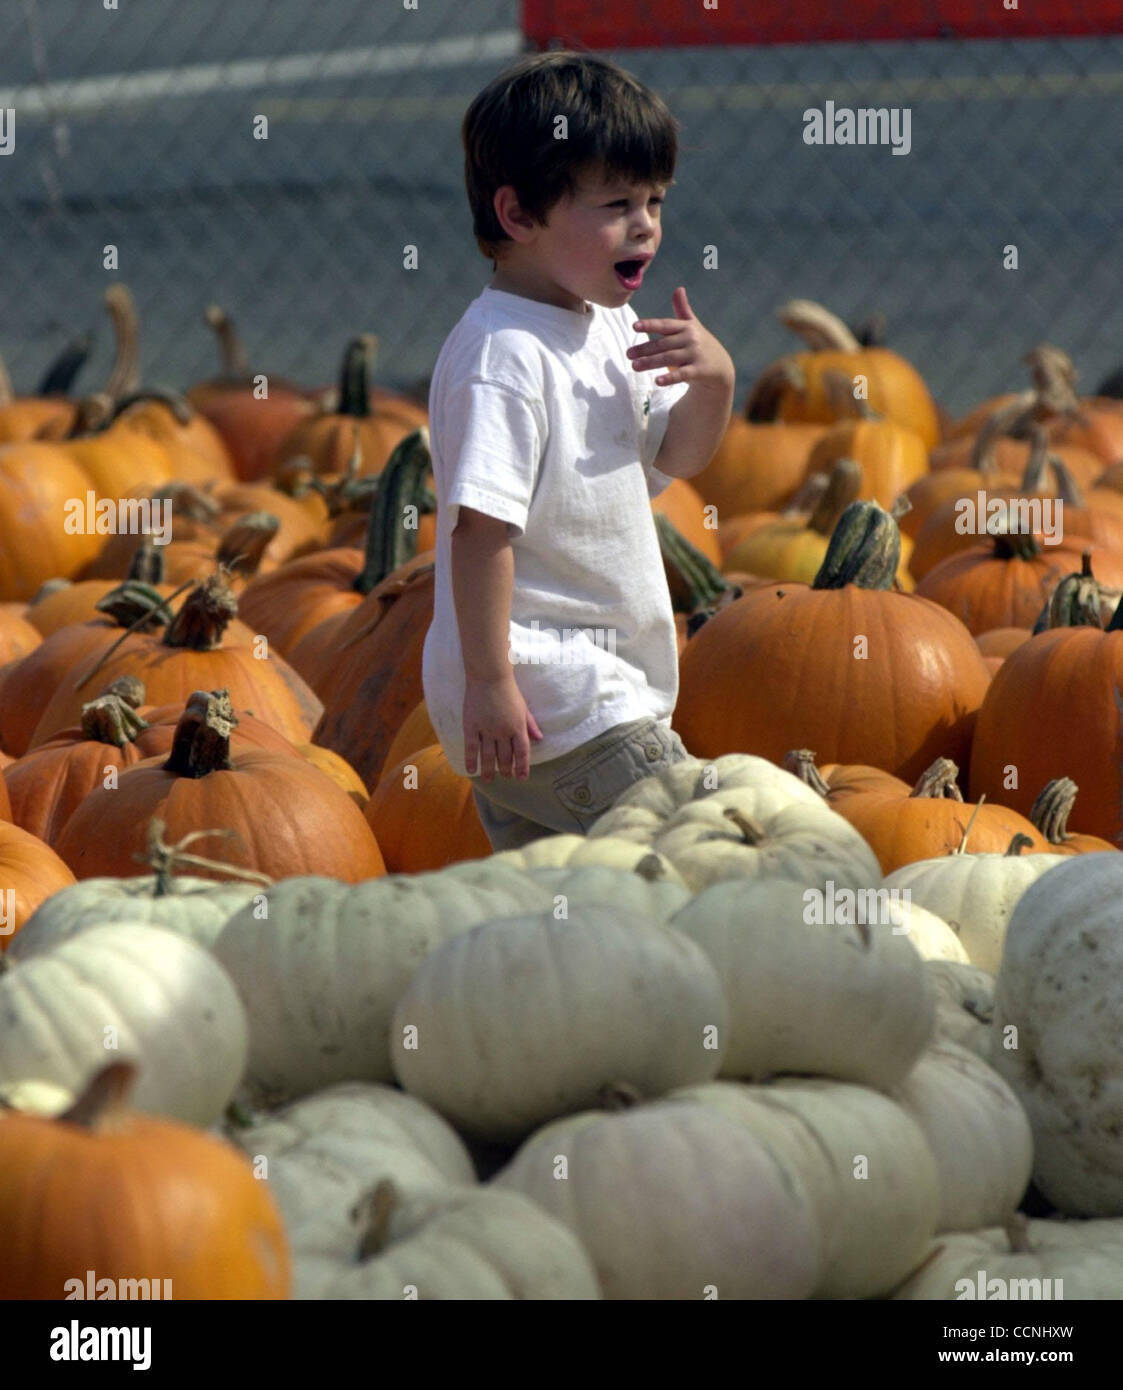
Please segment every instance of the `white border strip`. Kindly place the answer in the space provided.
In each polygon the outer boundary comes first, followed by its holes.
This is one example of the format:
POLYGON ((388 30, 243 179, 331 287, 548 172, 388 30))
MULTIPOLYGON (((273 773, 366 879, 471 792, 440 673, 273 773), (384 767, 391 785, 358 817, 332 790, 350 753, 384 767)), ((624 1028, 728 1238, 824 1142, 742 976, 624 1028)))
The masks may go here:
POLYGON ((435 40, 431 42, 376 46, 216 64, 201 64, 0 89, 0 108, 14 107, 21 118, 54 117, 141 102, 188 97, 364 75, 461 66, 516 56, 524 51, 524 38, 520 30, 510 29, 474 36, 435 40))

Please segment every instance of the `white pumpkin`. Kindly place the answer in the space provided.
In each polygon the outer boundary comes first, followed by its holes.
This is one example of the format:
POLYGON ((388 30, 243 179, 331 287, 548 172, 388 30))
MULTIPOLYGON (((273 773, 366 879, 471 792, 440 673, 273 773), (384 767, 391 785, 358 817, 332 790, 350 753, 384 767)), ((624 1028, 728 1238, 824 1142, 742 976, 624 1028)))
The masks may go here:
POLYGON ((634 843, 627 839, 611 837, 594 839, 581 835, 558 834, 545 836, 518 849, 500 852, 484 862, 524 869, 601 866, 624 871, 630 871, 682 885, 683 880, 669 860, 651 851, 646 845, 634 843))
POLYGON ((1123 1049, 1120 1030, 1123 971, 1123 856, 1113 851, 1070 857, 1027 890, 1014 909, 996 985, 991 1057, 1024 1104, 1034 1133, 1036 1185, 1056 1209, 1073 1216, 1123 1217, 1123 1049))
POLYGON ((235 913, 212 948, 240 991, 250 1020, 250 1046, 246 1080, 251 1091, 277 1099, 303 1095, 342 1080, 392 1081, 388 1027, 399 997, 419 963, 446 940, 484 920, 553 907, 553 895, 520 870, 484 860, 431 873, 388 876, 353 885, 315 876, 287 879, 268 890, 264 913, 253 905, 235 913))
POLYGON ((617 807, 599 819, 590 831, 590 840, 599 835, 630 837, 668 858, 692 892, 722 880, 761 877, 784 878, 817 888, 832 880, 838 888, 858 889, 879 886, 882 878, 878 861, 863 838, 838 814, 823 806, 818 796, 792 776, 791 781, 812 798, 808 804, 769 784, 716 794, 690 802, 664 820, 642 807, 617 807))
POLYGON ((18 964, 7 963, 0 976, 0 1081, 45 1080, 77 1093, 105 1064, 107 1056, 135 1061, 139 1072, 131 1103, 136 1108, 208 1127, 220 1116, 242 1077, 247 1051, 248 1023, 233 983, 212 956, 192 941, 159 928, 125 924, 92 928, 18 964))
POLYGON ((1123 1220, 1027 1220, 1019 1216, 1004 1226, 942 1236, 915 1274, 892 1295, 897 1300, 968 1300, 1000 1298, 1023 1300, 1118 1300, 1123 1286, 1123 1220))
MULTIPOLYGON (((778 1073, 817 1074, 884 1088, 902 1079, 928 1043, 933 1025, 935 999, 920 956, 890 924, 821 923, 825 901, 818 891, 785 880, 766 878, 715 884, 698 893, 668 924, 696 942, 712 961, 729 1001, 729 1029, 721 1076, 758 1079, 778 1073)), ((827 916, 878 916, 872 890, 847 913, 843 902, 827 916)))
POLYGON ((903 900, 901 904, 903 935, 923 961, 942 960, 965 964, 969 963, 967 953, 955 930, 942 918, 933 912, 911 901, 903 900))
POLYGON ((434 1106, 464 1133, 495 1142, 517 1141, 548 1120, 595 1105, 605 1085, 627 1082, 646 1098, 718 1073, 727 1032, 727 1006, 718 977, 701 949, 676 931, 601 905, 577 910, 561 921, 549 913, 491 921, 452 939, 422 963, 402 994, 394 1014, 391 1037, 394 1072, 402 1085, 434 1106))
POLYGON ((157 893, 160 880, 154 875, 135 878, 88 878, 57 892, 39 906, 12 942, 9 952, 14 959, 21 959, 49 948, 87 928, 121 922, 163 927, 210 948, 230 916, 264 890, 249 883, 222 883, 195 877, 175 877, 167 892, 157 893))
POLYGON ((940 916, 957 935, 971 963, 993 974, 998 970, 1007 926, 1016 904, 1027 888, 1044 874, 1069 861, 1068 856, 1048 854, 1019 855, 967 853, 917 861, 892 871, 884 880, 886 888, 908 889, 913 903, 940 916))
POLYGON ((665 922, 691 898, 690 891, 675 874, 673 880, 658 870, 648 875, 640 869, 627 870, 601 865, 532 868, 526 871, 534 881, 543 885, 555 899, 555 912, 563 903, 566 910, 593 905, 609 905, 652 921, 665 922))
POLYGON ((440 1116, 418 1100, 391 1087, 358 1082, 332 1086, 243 1126, 227 1126, 227 1136, 254 1160, 257 1175, 268 1183, 282 1214, 293 1257, 296 1296, 308 1296, 307 1277, 315 1277, 315 1263, 302 1262, 303 1255, 324 1256, 333 1264, 349 1259, 356 1245, 350 1212, 362 1195, 380 1181, 392 1179, 406 1192, 475 1184, 475 1173, 464 1144, 440 1116))
POLYGON ((809 1296, 819 1277, 819 1240, 805 1192, 791 1183, 767 1149, 744 1126, 699 1103, 666 1100, 614 1113, 584 1113, 551 1124, 533 1134, 492 1182, 494 1186, 521 1191, 570 1228, 590 1254, 606 1299, 802 1299, 809 1296))
POLYGON ((1033 1142, 1028 1120, 1018 1098, 997 1072, 971 1051, 952 1042, 934 1042, 893 1092, 893 1098, 919 1124, 935 1157, 940 1176, 941 1200, 937 1231, 969 1231, 1000 1224, 1015 1211, 1029 1183, 1033 1165, 1033 1142))
POLYGON ((948 1040, 966 1047, 984 1060, 989 1060, 992 1035, 991 1031, 994 1009, 994 976, 972 965, 949 961, 926 961, 925 966, 936 993, 935 1038, 948 1040))
POLYGON ((388 1179, 357 1205, 352 1251, 342 1261, 320 1256, 301 1258, 301 1297, 347 1300, 595 1300, 601 1297, 596 1274, 586 1251, 568 1228, 517 1191, 481 1187, 401 1194, 388 1179))
POLYGON ((725 1082, 685 1089, 671 1097, 699 1101, 744 1126, 772 1153, 792 1183, 808 1195, 824 1259, 813 1296, 824 1299, 862 1299, 887 1295, 916 1266, 928 1247, 939 1214, 940 1182, 935 1160, 920 1127, 897 1103, 879 1093, 857 1085, 817 1079, 789 1079, 756 1086, 725 1082))
POLYGON ((716 795, 746 791, 758 793, 769 787, 777 794, 768 804, 794 803, 819 804, 822 799, 797 777, 764 758, 748 754, 727 754, 712 760, 689 758, 670 765, 629 787, 614 804, 612 811, 634 808, 651 814, 656 821, 664 821, 689 803, 716 795))

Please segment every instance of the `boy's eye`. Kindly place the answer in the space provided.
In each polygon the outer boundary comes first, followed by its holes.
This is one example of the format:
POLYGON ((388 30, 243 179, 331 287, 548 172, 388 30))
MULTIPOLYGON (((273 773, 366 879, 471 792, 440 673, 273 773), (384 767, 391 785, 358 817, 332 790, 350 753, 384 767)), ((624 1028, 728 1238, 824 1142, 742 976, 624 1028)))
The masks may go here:
MULTIPOLYGON (((629 200, 625 199, 621 199, 613 202, 609 206, 627 208, 629 205, 629 200)), ((654 196, 647 201, 652 203, 661 204, 666 200, 661 196, 654 196)))

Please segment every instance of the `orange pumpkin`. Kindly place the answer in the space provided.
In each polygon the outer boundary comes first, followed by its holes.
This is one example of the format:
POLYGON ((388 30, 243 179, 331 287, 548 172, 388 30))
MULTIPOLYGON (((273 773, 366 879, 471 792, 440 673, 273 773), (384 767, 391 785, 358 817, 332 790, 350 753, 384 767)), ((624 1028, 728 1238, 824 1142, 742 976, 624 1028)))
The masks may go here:
POLYGON ((8 903, 12 905, 11 918, 0 926, 0 950, 6 950, 13 937, 23 926, 42 902, 61 889, 75 883, 75 877, 63 860, 54 850, 32 834, 7 820, 0 820, 0 886, 12 897, 5 900, 5 916, 8 903))
POLYGON ((53 444, 31 441, 0 446, 0 602, 28 601, 47 579, 74 576, 102 544, 99 536, 73 529, 73 499, 84 500, 91 483, 87 473, 53 444))
MULTIPOLYGON (((97 787, 78 805, 58 839, 58 853, 79 878, 136 875, 146 870, 133 856, 144 852, 149 821, 158 816, 166 825, 165 837, 171 844, 196 831, 232 831, 221 856, 225 862, 278 879, 311 873, 356 882, 382 875, 386 870, 377 842, 352 799, 326 775, 302 758, 258 749, 231 755, 231 734, 236 723, 226 692, 194 692, 176 727, 169 757, 148 759, 122 772, 116 788, 97 787)), ((216 871, 197 869, 203 877, 223 877, 216 871)))
POLYGON ((835 401, 828 384, 830 372, 840 372, 851 380, 860 375, 866 379, 869 407, 918 433, 929 449, 937 444, 941 435, 936 407, 919 373, 904 358, 884 347, 862 347, 848 326, 822 306, 806 300, 793 300, 781 307, 777 314, 783 323, 804 338, 810 350, 792 355, 787 359, 796 377, 793 384, 781 392, 777 415, 784 421, 831 423, 838 418, 835 401))
POLYGON ((55 1120, 11 1111, 0 1118, 0 1241, 6 1254, 0 1264, 0 1300, 62 1300, 69 1280, 85 1281, 88 1269, 117 1289, 121 1280, 166 1279, 176 1300, 277 1300, 290 1296, 290 1261, 282 1220, 266 1183, 258 1180, 248 1160, 228 1143, 190 1125, 127 1110, 126 1101, 135 1071, 128 1063, 114 1063, 99 1074, 69 1110, 55 1120))
POLYGON ((928 474, 928 451, 924 440, 913 430, 875 412, 864 399, 855 399, 849 378, 827 373, 827 387, 835 392, 839 419, 813 447, 808 458, 808 472, 829 472, 839 459, 854 459, 861 468, 860 500, 878 500, 888 508, 911 484, 928 474))
POLYGON ((1032 634, 1029 628, 1006 626, 989 629, 976 635, 976 644, 984 658, 993 657, 1003 659, 1029 639, 1032 634))
POLYGON ((665 516, 682 535, 714 565, 721 564, 721 551, 718 542, 716 525, 708 525, 707 505, 691 483, 681 478, 674 478, 668 487, 651 501, 651 508, 657 514, 665 516))
POLYGON ((423 698, 402 721, 391 743, 378 780, 382 779, 388 771, 410 755, 439 742, 428 715, 427 706, 423 698))
POLYGON ((937 605, 917 596, 890 591, 899 558, 899 534, 891 516, 872 502, 853 502, 839 521, 815 584, 781 583, 750 590, 707 622, 688 644, 680 663, 680 691, 673 724, 687 746, 700 758, 745 751, 780 761, 788 749, 805 744, 816 747, 826 761, 877 765, 905 780, 915 779, 944 748, 959 761, 967 761, 973 721, 990 679, 981 657, 963 624, 937 605))
MULTIPOLYGON (((134 675, 143 681, 153 704, 180 703, 196 690, 227 688, 235 707, 248 709, 295 744, 306 741, 322 707, 316 695, 283 659, 265 651, 251 630, 237 620, 237 601, 222 576, 214 576, 194 588, 163 634, 133 634, 98 668, 96 690, 124 675, 134 675)), ((95 662, 84 662, 47 699, 29 745, 34 747, 80 721, 81 707, 90 696, 89 682, 95 662)))
POLYGON ((1015 811, 991 801, 977 805, 965 803, 956 783, 959 768, 949 759, 939 759, 923 773, 914 788, 901 791, 880 786, 832 801, 833 808, 861 834, 877 856, 883 872, 888 874, 908 863, 953 853, 964 848, 969 839, 971 853, 1004 853, 1016 834, 1028 836, 1030 853, 1049 852, 1049 844, 1028 820, 1015 811))
POLYGON ((491 845, 481 825, 473 796, 471 780, 454 772, 439 744, 433 744, 404 757, 385 774, 373 792, 364 813, 383 853, 389 873, 411 873, 439 869, 457 861, 486 857, 491 854, 491 845))

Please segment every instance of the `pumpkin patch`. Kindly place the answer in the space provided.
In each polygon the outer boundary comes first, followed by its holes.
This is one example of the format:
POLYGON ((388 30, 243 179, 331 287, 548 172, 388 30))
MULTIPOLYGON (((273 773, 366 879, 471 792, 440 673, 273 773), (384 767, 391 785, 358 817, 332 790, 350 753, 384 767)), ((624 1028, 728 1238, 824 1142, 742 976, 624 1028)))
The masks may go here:
POLYGON ((107 297, 118 350, 106 391, 0 400, 0 1297, 58 1299, 75 1272, 128 1281, 158 1267, 178 1298, 485 1301, 954 1299, 965 1275, 1065 1279, 1065 1297, 1116 1297, 1123 1282, 1119 1016, 1123 677, 1123 414, 1106 398, 1076 397, 1072 361, 1047 343, 1029 354, 1031 387, 985 402, 955 426, 904 355, 857 335, 825 305, 792 299, 779 317, 804 343, 760 370, 706 465, 641 502, 679 678, 671 722, 686 752, 665 763, 647 736, 626 779, 607 757, 557 777, 587 814, 566 830, 492 844, 423 668, 448 541, 426 408, 372 382, 374 335, 345 337, 337 388, 273 376, 265 396, 228 313, 207 308, 222 366, 181 393, 140 382, 137 307, 120 287, 107 297))

